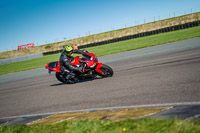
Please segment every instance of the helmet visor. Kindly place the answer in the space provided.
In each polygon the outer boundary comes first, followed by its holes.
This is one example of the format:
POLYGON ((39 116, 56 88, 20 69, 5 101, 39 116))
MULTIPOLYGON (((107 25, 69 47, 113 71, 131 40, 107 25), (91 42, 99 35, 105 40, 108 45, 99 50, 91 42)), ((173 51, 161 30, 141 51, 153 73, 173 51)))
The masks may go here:
POLYGON ((67 54, 65 55, 69 56, 73 56, 73 52, 71 51, 65 53, 67 54))

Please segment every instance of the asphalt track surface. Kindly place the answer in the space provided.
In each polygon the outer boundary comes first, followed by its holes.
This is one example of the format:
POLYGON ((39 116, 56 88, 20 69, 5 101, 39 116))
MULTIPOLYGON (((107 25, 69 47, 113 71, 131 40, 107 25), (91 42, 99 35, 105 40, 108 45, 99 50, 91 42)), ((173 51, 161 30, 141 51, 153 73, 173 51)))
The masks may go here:
POLYGON ((98 60, 110 66, 114 69, 114 74, 112 78, 96 79, 73 84, 63 84, 56 80, 54 74, 50 75, 46 74, 47 70, 43 69, 44 68, 24 72, 11 74, 0 76, 1 83, 0 88, 0 118, 7 117, 25 115, 30 115, 46 113, 96 108, 116 107, 125 106, 172 103, 191 102, 200 102, 200 37, 188 40, 151 47, 117 54, 102 57, 98 60))

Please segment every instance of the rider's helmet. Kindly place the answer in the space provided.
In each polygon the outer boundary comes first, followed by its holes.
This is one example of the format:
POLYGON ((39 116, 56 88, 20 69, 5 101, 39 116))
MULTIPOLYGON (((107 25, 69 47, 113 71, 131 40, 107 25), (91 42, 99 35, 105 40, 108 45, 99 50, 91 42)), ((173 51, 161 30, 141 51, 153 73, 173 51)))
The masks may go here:
POLYGON ((73 56, 73 47, 69 45, 64 45, 63 47, 63 51, 66 55, 67 56, 73 56))

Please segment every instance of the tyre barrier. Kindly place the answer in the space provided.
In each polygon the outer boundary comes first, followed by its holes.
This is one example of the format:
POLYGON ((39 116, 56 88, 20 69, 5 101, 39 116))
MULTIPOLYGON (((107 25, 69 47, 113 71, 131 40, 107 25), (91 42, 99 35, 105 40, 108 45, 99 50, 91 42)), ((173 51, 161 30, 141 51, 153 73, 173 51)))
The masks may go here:
MULTIPOLYGON (((194 22, 193 22, 177 25, 169 27, 163 28, 157 30, 149 31, 145 32, 132 35, 122 37, 109 40, 93 43, 88 44, 80 46, 77 47, 80 49, 96 46, 112 43, 126 40, 137 38, 153 35, 163 33, 179 30, 193 27, 200 26, 200 21, 196 21, 194 22)), ((46 55, 58 53, 62 51, 63 50, 59 50, 55 51, 47 52, 43 53, 43 55, 46 55)))

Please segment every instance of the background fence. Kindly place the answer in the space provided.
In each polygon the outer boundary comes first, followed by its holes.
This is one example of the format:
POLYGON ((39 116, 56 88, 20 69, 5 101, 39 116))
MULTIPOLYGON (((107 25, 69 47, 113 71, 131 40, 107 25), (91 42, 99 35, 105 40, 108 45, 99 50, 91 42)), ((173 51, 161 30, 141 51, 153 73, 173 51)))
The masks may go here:
MULTIPOLYGON (((132 39, 141 37, 153 35, 157 34, 162 33, 173 31, 189 28, 193 27, 200 26, 200 21, 197 21, 193 22, 177 25, 169 27, 163 28, 157 30, 147 31, 149 32, 144 32, 136 34, 125 36, 117 38, 104 41, 97 42, 79 46, 77 47, 80 49, 96 46, 103 45, 116 42, 132 39)), ((0 61, 0 65, 5 64, 16 62, 38 58, 42 57, 43 55, 47 55, 59 53, 63 50, 57 50, 55 51, 47 52, 41 53, 43 52, 31 54, 27 55, 14 57, 5 59, 1 59, 0 61)))
POLYGON ((85 48, 91 47, 94 46, 102 45, 110 43, 122 41, 132 39, 141 37, 148 36, 156 34, 168 32, 173 31, 184 29, 193 27, 198 26, 200 26, 200 21, 195 21, 197 22, 192 22, 179 25, 168 27, 156 30, 145 32, 132 35, 126 36, 119 38, 109 40, 96 43, 86 44, 88 45, 79 46, 80 49, 85 48))
MULTIPOLYGON (((153 35, 161 33, 169 32, 179 30, 193 27, 200 26, 200 21, 194 21, 196 22, 192 22, 178 25, 169 27, 163 28, 156 30, 140 33, 132 35, 130 35, 122 37, 109 40, 93 43, 88 44, 80 46, 77 47, 80 49, 96 46, 112 43, 126 40, 142 37, 147 36, 153 35)), ((46 52, 42 54, 45 55, 53 54, 61 52, 61 50, 55 50, 57 51, 46 52)))

